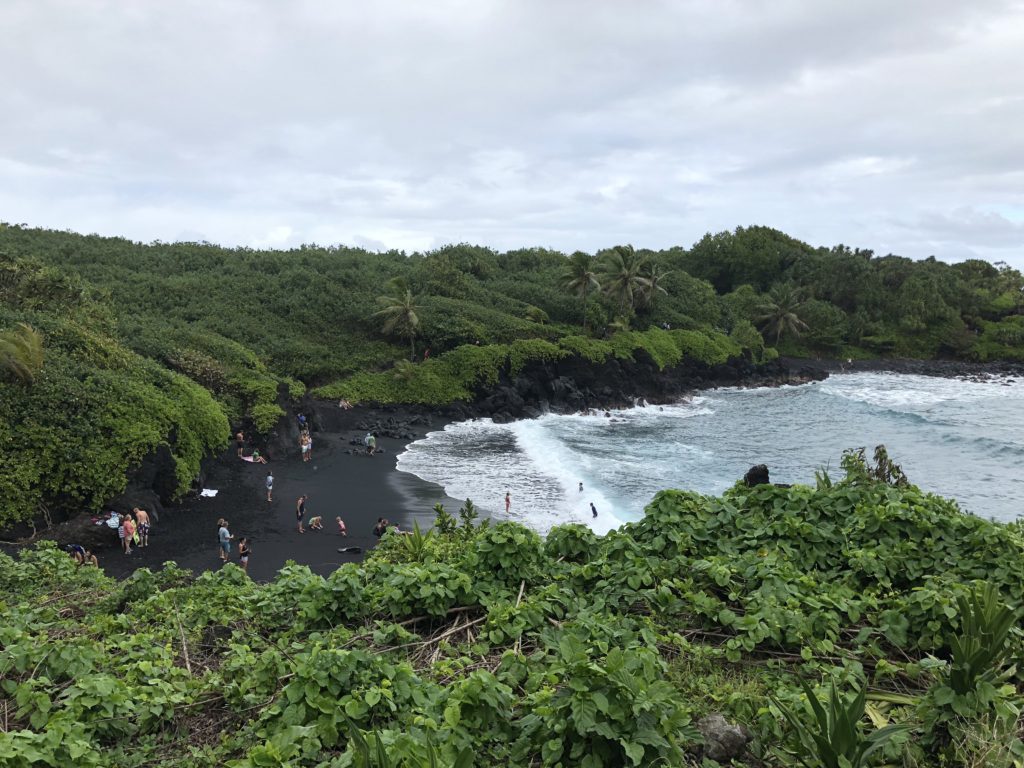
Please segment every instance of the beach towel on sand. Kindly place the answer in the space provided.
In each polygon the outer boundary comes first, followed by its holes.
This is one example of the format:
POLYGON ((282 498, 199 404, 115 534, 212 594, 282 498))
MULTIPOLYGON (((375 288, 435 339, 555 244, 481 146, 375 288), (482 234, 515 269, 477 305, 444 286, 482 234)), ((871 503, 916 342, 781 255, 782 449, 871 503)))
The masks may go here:
POLYGON ((214 497, 218 494, 218 490, 208 489, 202 489, 199 495, 202 497, 214 497))

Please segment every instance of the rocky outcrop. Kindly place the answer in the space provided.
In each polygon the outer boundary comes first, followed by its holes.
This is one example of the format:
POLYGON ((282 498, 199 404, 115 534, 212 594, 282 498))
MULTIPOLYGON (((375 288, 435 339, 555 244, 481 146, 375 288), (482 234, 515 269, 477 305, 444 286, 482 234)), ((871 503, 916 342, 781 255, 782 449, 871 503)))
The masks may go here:
POLYGON ((753 737, 746 728, 742 726, 730 724, 723 715, 715 713, 705 717, 698 721, 697 728, 701 733, 704 744, 703 757, 722 763, 729 762, 742 756, 753 737))
POLYGON ((722 364, 711 366, 690 360, 663 370, 642 350, 637 350, 634 360, 610 359, 597 364, 575 356, 552 362, 527 364, 516 376, 503 375, 496 386, 480 393, 475 401, 465 406, 470 415, 488 416, 500 423, 522 418, 531 418, 546 412, 577 412, 591 409, 604 410, 648 403, 672 402, 695 390, 724 386, 760 386, 799 383, 827 378, 828 373, 821 369, 787 366, 777 362, 755 364, 742 357, 733 358, 722 364))

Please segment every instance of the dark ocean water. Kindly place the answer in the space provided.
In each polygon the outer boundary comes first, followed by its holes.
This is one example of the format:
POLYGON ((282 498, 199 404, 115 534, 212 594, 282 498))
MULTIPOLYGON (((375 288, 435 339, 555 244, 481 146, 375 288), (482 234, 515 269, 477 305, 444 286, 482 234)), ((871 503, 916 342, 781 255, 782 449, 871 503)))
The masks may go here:
POLYGON ((825 381, 797 387, 713 390, 674 405, 644 407, 614 412, 611 417, 551 415, 501 426, 484 419, 453 424, 410 445, 398 460, 398 468, 443 486, 448 496, 471 499, 495 517, 505 517, 504 494, 509 490, 513 502, 509 516, 541 531, 561 522, 585 522, 601 532, 639 516, 656 491, 666 488, 681 488, 716 494, 728 488, 754 464, 768 464, 773 482, 814 483, 814 470, 826 467, 835 480, 843 449, 884 444, 912 481, 925 489, 956 499, 965 511, 1009 522, 1024 515, 1024 380, 997 378, 975 381, 886 373, 837 374, 825 381), (588 504, 596 505, 600 516, 593 521, 588 504))

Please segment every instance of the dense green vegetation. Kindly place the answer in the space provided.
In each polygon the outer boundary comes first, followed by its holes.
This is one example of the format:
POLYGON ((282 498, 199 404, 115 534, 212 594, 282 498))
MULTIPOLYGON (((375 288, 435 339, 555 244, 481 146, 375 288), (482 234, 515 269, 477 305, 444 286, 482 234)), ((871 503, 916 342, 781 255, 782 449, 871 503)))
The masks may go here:
POLYGON ((697 719, 714 710, 746 725, 754 736, 744 763, 825 767, 886 765, 1009 768, 1024 764, 1020 714, 1023 678, 1014 665, 1024 654, 1019 618, 1024 594, 1024 530, 963 514, 951 502, 911 487, 882 455, 876 467, 851 452, 842 482, 819 476, 818 487, 736 486, 718 499, 674 490, 657 494, 642 520, 600 538, 581 526, 555 527, 545 539, 517 524, 475 525, 468 507, 459 519, 440 509, 437 526, 428 534, 388 535, 365 563, 345 565, 326 578, 290 564, 268 585, 255 584, 233 565, 195 578, 171 565, 118 583, 46 545, 24 552, 18 561, 0 555, 0 762, 8 766, 331 766, 365 765, 588 766, 699 765, 697 719))
POLYGON ((836 248, 814 248, 768 228, 754 227, 706 236, 689 250, 639 251, 620 245, 592 255, 529 248, 502 253, 460 244, 420 254, 309 246, 287 251, 228 249, 204 243, 150 244, 0 224, 0 522, 28 519, 49 506, 92 509, 121 487, 132 464, 161 444, 171 446, 178 466, 178 489, 187 487, 204 452, 222 443, 232 422, 265 434, 285 412, 282 407, 314 386, 321 396, 363 401, 439 404, 466 398, 527 364, 575 356, 597 363, 612 357, 653 359, 660 368, 691 360, 711 364, 742 353, 760 361, 782 352, 794 355, 956 357, 973 360, 1024 359, 1024 280, 1019 271, 974 260, 955 265, 836 248))
POLYGON ((0 524, 49 513, 49 505, 59 504, 90 512, 125 488, 127 470, 161 446, 168 447, 174 460, 177 492, 187 489, 198 472, 202 457, 227 441, 228 420, 207 389, 189 379, 127 349, 116 337, 112 315, 81 281, 56 270, 2 260, 0 270, 0 327, 13 329, 0 337, 0 362, 4 362, 0 402, 0 524))

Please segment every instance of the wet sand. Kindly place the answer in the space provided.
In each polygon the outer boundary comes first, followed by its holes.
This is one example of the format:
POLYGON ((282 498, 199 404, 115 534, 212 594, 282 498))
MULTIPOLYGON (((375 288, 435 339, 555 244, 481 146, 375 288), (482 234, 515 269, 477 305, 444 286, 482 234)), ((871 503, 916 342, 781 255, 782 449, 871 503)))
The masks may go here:
POLYGON ((344 563, 361 560, 362 554, 338 554, 338 547, 360 546, 364 553, 377 543, 372 530, 379 516, 410 530, 415 519, 424 529, 434 522, 433 504, 440 502, 451 512, 456 514, 460 503, 445 496, 442 488, 396 469, 397 457, 409 441, 377 437, 377 447, 385 452, 372 456, 348 453, 350 440, 363 434, 352 429, 344 432, 313 432, 313 459, 304 463, 298 453, 261 465, 238 460, 234 445, 218 458, 207 474, 206 487, 218 490, 216 498, 190 498, 168 509, 153 526, 149 546, 125 555, 117 550, 116 532, 112 532, 111 548, 97 552, 106 573, 122 577, 141 567, 157 568, 167 560, 197 572, 221 567, 216 538, 218 518, 224 517, 235 540, 232 544, 232 562, 237 563, 237 541, 243 536, 251 538, 250 576, 257 581, 270 580, 289 559, 325 575, 344 563), (298 533, 295 514, 297 497, 307 495, 305 533, 298 533), (265 480, 268 469, 274 474, 273 501, 266 501, 265 480), (308 520, 322 515, 324 530, 309 531, 308 520), (339 514, 347 525, 348 536, 339 536, 335 519, 339 514))

